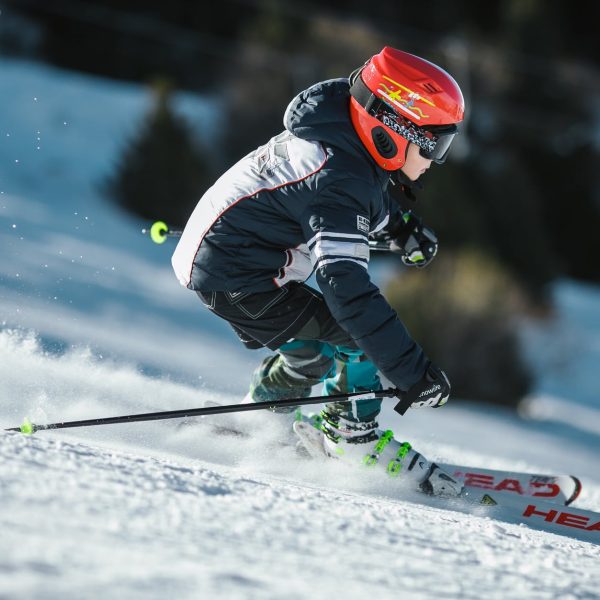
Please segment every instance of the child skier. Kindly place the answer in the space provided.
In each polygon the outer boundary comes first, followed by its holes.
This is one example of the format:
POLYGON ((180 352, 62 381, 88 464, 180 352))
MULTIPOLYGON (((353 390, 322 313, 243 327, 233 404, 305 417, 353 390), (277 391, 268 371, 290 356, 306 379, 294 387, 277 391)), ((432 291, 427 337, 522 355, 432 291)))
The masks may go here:
MULTIPOLYGON (((249 395, 251 401, 275 400, 309 395, 312 386, 323 381, 326 394, 382 389, 378 371, 414 400, 412 407, 439 407, 449 400, 450 384, 445 374, 427 358, 368 276, 369 240, 382 235, 409 265, 424 266, 437 254, 437 240, 431 231, 390 197, 389 185, 407 190, 434 162, 443 163, 464 113, 464 102, 459 86, 447 72, 425 60, 387 46, 349 77, 315 84, 292 100, 284 115, 285 131, 235 164, 205 193, 189 219, 171 261, 180 282, 197 293, 204 304, 218 316, 228 321, 248 348, 266 347, 274 351, 253 374, 249 395), (314 272, 321 293, 303 283, 314 272)), ((462 484, 378 427, 379 399, 329 403, 322 413, 324 454, 356 464, 377 462, 391 473, 405 472, 425 490, 437 494, 459 494, 462 484)))

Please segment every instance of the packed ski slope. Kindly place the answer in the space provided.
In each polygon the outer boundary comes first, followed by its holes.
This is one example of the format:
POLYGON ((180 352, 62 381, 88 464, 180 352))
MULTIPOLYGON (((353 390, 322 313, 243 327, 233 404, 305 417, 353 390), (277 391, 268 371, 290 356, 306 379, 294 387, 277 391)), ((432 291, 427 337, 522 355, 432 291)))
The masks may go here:
POLYGON ((9 598, 167 598, 287 598, 292 599, 345 597, 412 598, 597 598, 599 550, 596 546, 464 514, 339 489, 334 478, 330 486, 281 481, 246 469, 230 470, 201 461, 165 460, 56 440, 26 439, 13 436, 0 442, 0 456, 9 463, 2 475, 6 506, 11 510, 11 519, 3 519, 2 591, 9 598))
MULTIPOLYGON (((254 434, 248 439, 215 437, 205 422, 156 422, 24 435, 0 433, 0 598, 164 598, 167 594, 185 598, 383 598, 600 598, 600 545, 545 533, 476 513, 449 511, 440 500, 423 498, 403 486, 300 459, 291 448, 276 445, 283 426, 275 415, 254 413, 234 417, 254 434)), ((251 370, 261 356, 239 349, 232 332, 202 311, 194 295, 181 288, 170 271, 169 249, 154 247, 139 235, 140 224, 105 203, 96 188, 148 101, 142 89, 0 58, 0 359, 0 428, 18 425, 26 414, 36 423, 199 406, 205 400, 236 402, 244 391, 251 370)), ((386 407, 381 420, 431 458, 488 467, 577 474, 585 484, 578 506, 600 511, 599 412, 593 384, 600 351, 600 291, 564 282, 556 289, 560 318, 551 329, 529 329, 527 346, 539 369, 538 391, 526 406, 527 420, 498 409, 455 403, 438 411, 412 411, 402 419, 386 407)), ((179 97, 176 105, 201 129, 216 120, 210 100, 179 97)))

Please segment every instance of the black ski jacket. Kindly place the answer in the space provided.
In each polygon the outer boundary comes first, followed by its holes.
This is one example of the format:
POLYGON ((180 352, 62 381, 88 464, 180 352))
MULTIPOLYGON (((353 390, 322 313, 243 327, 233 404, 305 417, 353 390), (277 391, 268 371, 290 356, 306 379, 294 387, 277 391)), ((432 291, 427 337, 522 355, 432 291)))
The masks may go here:
POLYGON ((181 284, 198 291, 262 292, 276 289, 292 281, 304 281, 315 271, 318 285, 333 316, 393 384, 405 390, 423 377, 427 360, 422 350, 411 338, 396 314, 368 277, 369 236, 385 227, 389 220, 390 201, 387 191, 389 173, 378 167, 356 134, 349 115, 349 83, 346 78, 317 83, 292 100, 284 115, 285 131, 242 159, 221 176, 203 196, 189 219, 172 259, 173 266, 181 284))

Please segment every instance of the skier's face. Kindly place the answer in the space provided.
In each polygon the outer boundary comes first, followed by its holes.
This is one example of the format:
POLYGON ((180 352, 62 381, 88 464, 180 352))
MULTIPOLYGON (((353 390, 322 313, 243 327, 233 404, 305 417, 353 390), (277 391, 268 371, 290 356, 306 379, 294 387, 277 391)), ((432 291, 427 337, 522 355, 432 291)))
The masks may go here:
POLYGON ((418 146, 410 142, 408 150, 406 161, 401 170, 411 181, 414 181, 430 167, 432 160, 422 157, 419 151, 420 150, 418 146))

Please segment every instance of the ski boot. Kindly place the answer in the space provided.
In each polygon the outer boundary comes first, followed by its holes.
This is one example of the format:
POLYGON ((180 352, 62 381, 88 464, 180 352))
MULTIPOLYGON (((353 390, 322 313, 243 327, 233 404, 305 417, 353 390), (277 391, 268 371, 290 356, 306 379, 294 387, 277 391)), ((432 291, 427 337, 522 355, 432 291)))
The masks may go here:
POLYGON ((352 421, 338 414, 333 414, 324 409, 322 413, 321 430, 323 434, 323 446, 325 455, 352 465, 363 465, 370 468, 384 468, 390 477, 395 478, 400 476, 407 477, 414 481, 420 490, 430 495, 449 496, 459 496, 462 490, 462 483, 444 471, 436 464, 431 462, 414 450, 408 442, 401 443, 394 438, 393 432, 379 430, 377 421, 360 422, 352 421))

